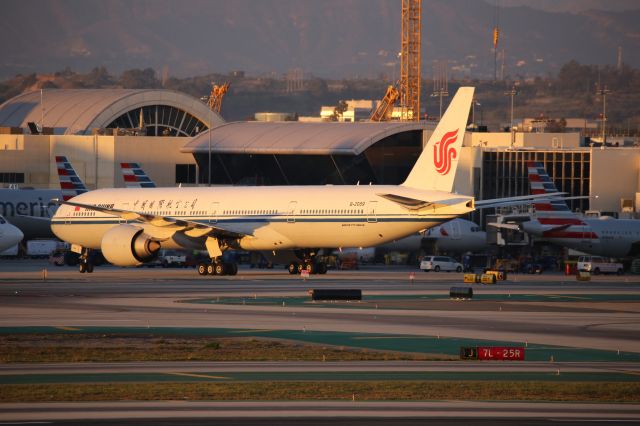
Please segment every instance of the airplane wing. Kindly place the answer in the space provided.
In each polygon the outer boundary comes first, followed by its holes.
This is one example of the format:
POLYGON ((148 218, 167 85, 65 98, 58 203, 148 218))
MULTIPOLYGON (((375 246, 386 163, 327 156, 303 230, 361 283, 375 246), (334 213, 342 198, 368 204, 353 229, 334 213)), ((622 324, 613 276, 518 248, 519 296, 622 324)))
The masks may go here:
MULTIPOLYGON (((560 200, 566 198, 561 196, 568 193, 560 192, 553 193, 519 196, 484 200, 475 200, 475 208, 480 209, 511 206, 516 205, 528 204, 532 202, 539 202, 542 200, 560 200)), ((570 197, 574 199, 578 197, 570 197)))
POLYGON ((63 204, 109 214, 116 216, 128 221, 151 225, 160 229, 168 231, 181 232, 190 237, 199 237, 207 235, 215 237, 238 238, 251 235, 245 231, 241 231, 228 226, 224 226, 208 224, 188 220, 178 219, 167 216, 154 215, 132 211, 98 206, 70 201, 66 201, 57 199, 52 199, 58 204, 63 204))

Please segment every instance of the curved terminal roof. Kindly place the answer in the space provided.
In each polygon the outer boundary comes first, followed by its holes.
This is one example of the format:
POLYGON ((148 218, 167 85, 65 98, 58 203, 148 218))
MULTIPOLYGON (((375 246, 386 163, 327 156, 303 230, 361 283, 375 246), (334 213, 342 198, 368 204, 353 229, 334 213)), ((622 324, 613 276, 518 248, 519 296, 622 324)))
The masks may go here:
POLYGON ((91 134, 92 128, 104 128, 126 112, 134 112, 145 106, 166 105, 186 112, 210 127, 223 124, 224 120, 216 112, 210 112, 208 106, 192 96, 172 90, 151 89, 147 90, 120 89, 47 89, 42 92, 42 107, 40 91, 29 92, 15 97, 0 105, 0 126, 27 128, 29 122, 41 123, 44 118, 44 127, 54 127, 54 134, 91 134))
POLYGON ((425 129, 425 122, 367 122, 345 123, 325 122, 319 123, 297 122, 235 122, 222 125, 201 133, 195 137, 180 150, 186 153, 209 153, 209 141, 211 141, 211 153, 238 154, 287 154, 310 155, 358 155, 378 141, 394 134, 425 129))

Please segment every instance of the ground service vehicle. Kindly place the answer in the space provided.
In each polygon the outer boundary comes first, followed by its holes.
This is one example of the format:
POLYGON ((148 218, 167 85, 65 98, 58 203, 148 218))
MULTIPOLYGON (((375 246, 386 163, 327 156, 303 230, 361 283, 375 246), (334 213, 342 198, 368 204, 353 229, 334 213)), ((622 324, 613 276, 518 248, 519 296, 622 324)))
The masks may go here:
POLYGON ((593 273, 594 275, 598 275, 602 273, 615 273, 622 276, 623 270, 623 264, 616 262, 611 262, 609 259, 598 256, 580 256, 577 265, 578 271, 584 271, 593 273))
POLYGON ((462 272, 463 268, 461 263, 452 258, 444 256, 427 256, 420 262, 420 269, 426 272, 432 271, 436 272, 445 271, 449 272, 452 271, 458 272, 462 272))

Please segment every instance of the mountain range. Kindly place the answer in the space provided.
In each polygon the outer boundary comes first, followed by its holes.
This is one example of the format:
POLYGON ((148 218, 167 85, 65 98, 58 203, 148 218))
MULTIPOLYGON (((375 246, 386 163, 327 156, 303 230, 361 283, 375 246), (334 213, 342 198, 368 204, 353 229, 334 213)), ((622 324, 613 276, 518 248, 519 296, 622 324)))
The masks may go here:
MULTIPOLYGON (((282 74, 295 67, 319 76, 335 78, 384 75, 388 80, 399 77, 397 53, 400 49, 401 0, 182 0, 4 0, 0 17, 0 54, 3 59, 0 69, 0 78, 7 78, 18 73, 50 72, 67 68, 82 71, 103 65, 112 72, 149 67, 177 76, 185 76, 239 70, 254 74, 282 74)), ((492 32, 498 18, 500 25, 499 53, 504 50, 504 74, 532 76, 553 73, 571 59, 590 64, 615 65, 620 47, 624 62, 635 67, 640 65, 640 6, 631 1, 574 0, 540 1, 536 9, 523 0, 503 0, 504 5, 497 10, 496 1, 462 0, 423 0, 422 5, 422 72, 425 77, 433 75, 434 61, 447 61, 455 77, 488 78, 494 74, 492 32), (587 5, 605 10, 585 9, 587 5)), ((499 71, 503 62, 499 55, 497 62, 499 71)))

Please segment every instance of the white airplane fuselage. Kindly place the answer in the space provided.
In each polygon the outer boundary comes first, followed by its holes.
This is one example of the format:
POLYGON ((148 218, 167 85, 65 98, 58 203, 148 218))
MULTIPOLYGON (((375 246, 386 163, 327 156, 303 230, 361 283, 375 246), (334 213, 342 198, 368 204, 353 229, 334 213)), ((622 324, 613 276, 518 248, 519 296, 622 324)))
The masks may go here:
POLYGON ((640 250, 640 220, 605 218, 599 219, 583 219, 577 220, 580 224, 571 225, 565 229, 545 231, 543 226, 536 219, 530 223, 523 223, 523 229, 540 238, 551 243, 595 255, 610 257, 623 257, 637 255, 640 250))
MULTIPOLYGON (((73 198, 72 202, 113 208, 200 223, 207 226, 217 226, 244 235, 233 242, 237 248, 248 250, 276 250, 303 248, 364 247, 382 244, 437 225, 473 210, 473 197, 453 195, 447 192, 430 190, 420 190, 402 186, 328 186, 223 187, 175 188, 131 188, 95 190, 73 198), (450 205, 411 210, 377 194, 393 194, 434 203, 449 203, 450 205)), ((112 228, 128 222, 111 214, 63 204, 57 211, 52 221, 52 230, 60 239, 88 248, 100 249, 103 235, 112 228)), ((164 235, 161 226, 131 221, 135 226, 144 228, 146 233, 161 241, 163 247, 190 247, 203 243, 195 238, 183 238, 168 227, 164 235)))
POLYGON ((8 222, 0 215, 0 252, 14 246, 20 242, 23 238, 23 234, 19 229, 8 222))

